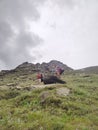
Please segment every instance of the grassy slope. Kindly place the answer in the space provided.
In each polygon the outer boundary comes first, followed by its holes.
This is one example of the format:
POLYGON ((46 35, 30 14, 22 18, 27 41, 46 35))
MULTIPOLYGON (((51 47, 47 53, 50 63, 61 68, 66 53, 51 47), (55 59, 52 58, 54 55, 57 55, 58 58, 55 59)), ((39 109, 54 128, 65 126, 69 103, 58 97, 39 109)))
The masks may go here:
POLYGON ((47 87, 49 88, 40 89, 29 91, 25 90, 7 89, 4 90, 5 86, 13 86, 13 88, 16 86, 26 87, 27 86, 31 86, 36 83, 35 79, 35 75, 28 75, 22 76, 18 75, 18 76, 14 75, 10 74, 12 75, 5 76, 5 78, 1 79, 0 84, 0 86, 4 87, 0 91, 0 130, 98 130, 98 75, 90 75, 86 76, 82 75, 72 75, 74 74, 67 75, 63 75, 63 79, 68 83, 62 87, 65 87, 70 88, 71 92, 70 93, 67 97, 59 97, 56 93, 56 87, 61 87, 63 86, 61 85, 57 85, 56 84, 54 88, 47 87), (50 92, 49 93, 49 96, 45 98, 44 102, 42 104, 41 99, 41 94, 46 91, 50 92))

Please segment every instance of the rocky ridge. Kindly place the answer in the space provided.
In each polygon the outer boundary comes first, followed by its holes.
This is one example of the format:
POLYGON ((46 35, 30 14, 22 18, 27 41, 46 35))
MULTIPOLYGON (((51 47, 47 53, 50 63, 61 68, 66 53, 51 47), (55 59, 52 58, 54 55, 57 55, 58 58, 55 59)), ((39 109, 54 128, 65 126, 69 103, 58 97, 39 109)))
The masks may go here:
POLYGON ((61 68, 65 70, 63 71, 70 72, 68 71, 72 71, 74 70, 61 62, 59 61, 53 60, 48 63, 43 62, 42 64, 38 63, 35 64, 31 63, 25 62, 16 67, 15 69, 11 70, 2 70, 0 73, 0 75, 4 75, 9 73, 13 73, 17 72, 26 73, 28 74, 34 72, 32 73, 40 71, 43 73, 44 72, 51 72, 55 71, 56 66, 57 67, 61 67, 61 68))

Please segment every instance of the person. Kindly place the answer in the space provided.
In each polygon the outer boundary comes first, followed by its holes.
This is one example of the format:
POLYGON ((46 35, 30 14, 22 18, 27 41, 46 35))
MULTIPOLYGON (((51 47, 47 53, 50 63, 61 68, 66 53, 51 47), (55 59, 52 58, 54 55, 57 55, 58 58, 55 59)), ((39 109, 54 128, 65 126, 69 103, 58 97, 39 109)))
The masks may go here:
POLYGON ((39 83, 42 82, 43 78, 43 76, 39 71, 37 74, 37 78, 39 83))
POLYGON ((60 76, 64 71, 65 70, 59 67, 57 67, 56 70, 57 77, 61 77, 60 76))

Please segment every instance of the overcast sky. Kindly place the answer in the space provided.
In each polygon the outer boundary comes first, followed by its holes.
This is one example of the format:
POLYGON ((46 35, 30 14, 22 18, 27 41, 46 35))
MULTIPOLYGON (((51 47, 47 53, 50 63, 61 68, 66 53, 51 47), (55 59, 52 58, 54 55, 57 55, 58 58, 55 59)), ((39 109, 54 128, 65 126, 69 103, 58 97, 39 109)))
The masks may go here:
POLYGON ((98 65, 97 54, 98 56, 98 4, 98 0, 1 0, 0 3, 0 70, 5 69, 13 69, 18 65, 26 61, 34 63, 39 62, 48 62, 51 60, 58 60, 62 62, 75 69, 83 68, 89 66, 93 66, 98 65))

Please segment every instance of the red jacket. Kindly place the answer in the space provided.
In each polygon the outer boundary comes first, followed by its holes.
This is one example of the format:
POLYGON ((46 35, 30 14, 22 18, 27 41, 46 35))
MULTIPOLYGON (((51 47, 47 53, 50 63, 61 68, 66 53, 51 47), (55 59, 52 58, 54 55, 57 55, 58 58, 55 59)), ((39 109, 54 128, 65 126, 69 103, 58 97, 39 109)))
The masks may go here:
POLYGON ((43 77, 42 74, 37 74, 37 79, 41 79, 43 77))

